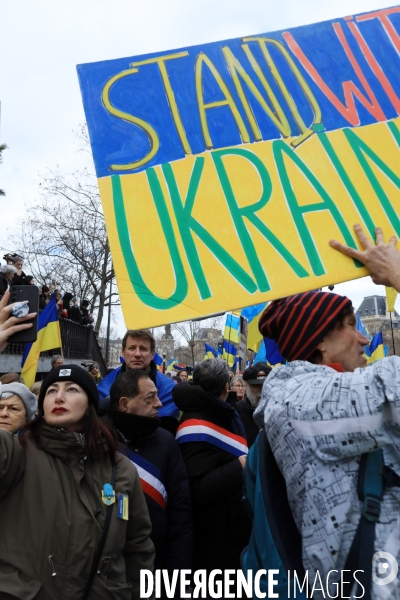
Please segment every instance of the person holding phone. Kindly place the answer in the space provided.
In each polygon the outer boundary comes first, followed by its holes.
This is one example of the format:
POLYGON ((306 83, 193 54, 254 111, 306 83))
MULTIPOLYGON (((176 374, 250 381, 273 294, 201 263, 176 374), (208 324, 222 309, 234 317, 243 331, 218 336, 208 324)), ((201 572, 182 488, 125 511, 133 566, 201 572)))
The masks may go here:
POLYGON ((7 305, 10 297, 10 292, 7 290, 0 301, 0 354, 4 350, 7 345, 9 339, 13 334, 21 332, 24 330, 31 329, 33 325, 30 321, 34 319, 37 313, 33 312, 28 314, 24 317, 20 318, 11 316, 12 311, 15 304, 7 305))
POLYGON ((118 442, 116 435, 97 415, 99 397, 96 385, 90 375, 80 366, 69 364, 57 368, 48 373, 41 387, 38 400, 38 416, 20 430, 18 437, 0 429, 0 513, 2 517, 0 532, 0 597, 30 598, 36 600, 63 598, 76 598, 80 600, 130 600, 140 596, 140 569, 153 569, 155 551, 150 537, 151 524, 138 473, 131 461, 117 452, 118 442))

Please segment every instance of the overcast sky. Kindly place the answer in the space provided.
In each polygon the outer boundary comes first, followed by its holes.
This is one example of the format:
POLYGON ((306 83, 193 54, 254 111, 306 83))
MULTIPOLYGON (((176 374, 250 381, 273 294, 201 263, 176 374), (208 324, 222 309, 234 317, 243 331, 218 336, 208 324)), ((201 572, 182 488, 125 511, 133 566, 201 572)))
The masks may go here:
MULTIPOLYGON (((12 1, 0 0, 0 25, 2 56, 0 67, 1 130, 0 140, 8 145, 0 171, 0 188, 6 189, 7 197, 0 198, 1 214, 1 228, 0 247, 15 250, 7 245, 7 232, 12 228, 18 232, 19 218, 37 198, 37 176, 58 165, 61 172, 69 172, 79 167, 80 158, 73 132, 85 120, 76 71, 76 64, 136 55, 277 30, 390 6, 390 1, 370 0, 275 0, 167 0, 107 0, 26 0, 12 1)), ((369 277, 335 287, 335 291, 348 295, 357 307, 365 295, 384 294, 384 289, 373 285, 369 277)), ((123 332, 123 321, 118 317, 118 332, 123 332)))

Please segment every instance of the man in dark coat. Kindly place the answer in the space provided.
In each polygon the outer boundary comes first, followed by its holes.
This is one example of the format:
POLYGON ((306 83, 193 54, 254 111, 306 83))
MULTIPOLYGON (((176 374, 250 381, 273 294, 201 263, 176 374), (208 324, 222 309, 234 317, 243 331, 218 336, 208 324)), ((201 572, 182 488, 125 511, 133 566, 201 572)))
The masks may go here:
POLYGON ((149 511, 152 527, 151 537, 156 549, 155 569, 192 569, 192 516, 190 490, 187 472, 177 443, 171 433, 160 427, 158 412, 162 405, 158 397, 154 383, 144 371, 131 369, 119 375, 112 385, 110 392, 110 406, 107 417, 114 425, 121 443, 121 452, 128 456, 137 468, 149 511))
POLYGON ((250 540, 251 524, 241 502, 242 492, 242 474, 248 451, 243 426, 235 410, 226 400, 228 396, 230 378, 227 363, 219 359, 211 359, 199 363, 194 370, 192 383, 182 383, 173 388, 173 399, 178 407, 183 413, 177 436, 189 475, 193 502, 194 544, 193 569, 240 569, 240 553, 250 540))
POLYGON ((244 399, 236 403, 236 409, 244 427, 249 448, 252 446, 260 430, 259 426, 254 421, 253 416, 254 412, 258 405, 261 398, 262 388, 265 380, 272 369, 266 363, 258 362, 247 368, 243 373, 243 379, 246 385, 245 395, 244 399))

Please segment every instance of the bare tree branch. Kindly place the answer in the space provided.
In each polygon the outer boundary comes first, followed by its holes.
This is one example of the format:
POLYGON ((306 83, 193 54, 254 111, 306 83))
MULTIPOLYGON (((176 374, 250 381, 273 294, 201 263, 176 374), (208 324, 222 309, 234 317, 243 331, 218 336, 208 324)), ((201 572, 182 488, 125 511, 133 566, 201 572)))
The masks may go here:
MULTIPOLYGON (((18 237, 14 237, 13 242, 18 250, 25 258, 25 272, 32 274, 39 285, 49 285, 54 279, 63 292, 70 292, 80 301, 87 299, 90 304, 91 310, 96 312, 95 332, 99 332, 104 312, 104 306, 111 301, 112 305, 119 304, 119 295, 115 284, 112 285, 111 296, 109 290, 109 283, 114 277, 110 251, 105 226, 105 222, 95 176, 87 167, 70 175, 61 173, 57 170, 48 172, 39 184, 39 193, 35 204, 30 206, 27 218, 22 222, 18 237)), ((86 128, 82 126, 77 136, 88 144, 86 128)))

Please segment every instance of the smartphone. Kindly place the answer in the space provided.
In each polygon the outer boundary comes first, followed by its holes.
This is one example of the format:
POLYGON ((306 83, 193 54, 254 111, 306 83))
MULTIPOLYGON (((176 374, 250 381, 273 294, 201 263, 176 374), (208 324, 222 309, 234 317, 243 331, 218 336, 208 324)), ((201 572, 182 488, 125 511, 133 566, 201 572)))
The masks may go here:
POLYGON ((39 288, 32 285, 15 285, 10 287, 10 295, 9 304, 17 302, 28 301, 29 307, 29 313, 36 312, 35 318, 27 322, 32 323, 32 327, 14 334, 8 338, 8 343, 26 343, 35 342, 37 338, 38 324, 39 296, 39 288))

